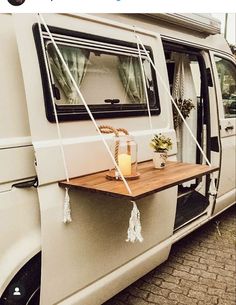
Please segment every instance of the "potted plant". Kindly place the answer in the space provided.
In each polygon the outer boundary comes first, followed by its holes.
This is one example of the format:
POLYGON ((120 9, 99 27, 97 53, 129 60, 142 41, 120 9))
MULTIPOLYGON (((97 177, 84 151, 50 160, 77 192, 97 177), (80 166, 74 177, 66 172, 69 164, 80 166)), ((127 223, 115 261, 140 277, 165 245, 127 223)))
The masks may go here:
POLYGON ((153 157, 154 167, 158 169, 162 169, 165 167, 167 158, 167 153, 172 147, 172 143, 171 139, 161 134, 157 135, 154 135, 153 139, 152 139, 150 144, 154 151, 153 157))

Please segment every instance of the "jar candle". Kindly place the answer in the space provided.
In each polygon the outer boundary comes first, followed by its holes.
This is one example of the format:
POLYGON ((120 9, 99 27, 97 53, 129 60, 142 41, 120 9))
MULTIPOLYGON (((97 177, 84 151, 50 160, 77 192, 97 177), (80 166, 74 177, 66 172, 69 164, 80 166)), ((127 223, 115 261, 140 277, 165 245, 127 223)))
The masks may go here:
MULTIPOLYGON (((114 136, 111 145, 111 150, 116 161, 119 167, 121 172, 125 178, 129 179, 134 179, 139 176, 137 172, 137 144, 134 140, 132 136, 128 135, 121 135, 117 136, 114 136)), ((108 174, 108 178, 115 178, 120 179, 118 171, 117 171, 114 167, 110 169, 108 174)))

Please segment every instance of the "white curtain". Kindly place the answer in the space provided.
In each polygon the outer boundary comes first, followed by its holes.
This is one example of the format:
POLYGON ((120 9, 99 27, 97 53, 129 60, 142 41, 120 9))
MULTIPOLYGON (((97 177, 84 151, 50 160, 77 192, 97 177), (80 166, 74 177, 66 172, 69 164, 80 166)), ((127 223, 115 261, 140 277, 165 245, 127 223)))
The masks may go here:
MULTIPOLYGON (((180 99, 185 100, 191 99, 191 100, 195 107, 191 111, 189 117, 186 118, 186 121, 191 129, 195 137, 197 136, 197 96, 193 78, 190 63, 190 61, 187 54, 182 54, 174 53, 172 58, 175 62, 175 68, 173 86, 173 99, 180 99)), ((179 128, 178 126, 176 131, 177 137, 177 146, 178 150, 177 155, 178 161, 190 163, 196 163, 196 145, 193 140, 190 134, 183 123, 179 128)), ((194 181, 190 181, 184 184, 184 186, 189 186, 193 183, 195 183, 195 179, 194 181)))
MULTIPOLYGON (((79 97, 73 84, 70 78, 55 49, 53 45, 50 44, 47 49, 49 57, 50 64, 54 77, 60 85, 61 88, 67 98, 68 104, 79 104, 79 97)), ((69 68, 78 86, 81 84, 86 72, 89 58, 89 51, 87 50, 80 49, 76 47, 66 46, 60 46, 59 44, 59 48, 65 61, 69 68)))
POLYGON ((145 103, 146 101, 144 87, 139 59, 137 56, 137 58, 125 56, 119 56, 119 62, 118 69, 120 78, 123 85, 125 89, 125 93, 127 94, 130 99, 131 102, 136 104, 145 103))

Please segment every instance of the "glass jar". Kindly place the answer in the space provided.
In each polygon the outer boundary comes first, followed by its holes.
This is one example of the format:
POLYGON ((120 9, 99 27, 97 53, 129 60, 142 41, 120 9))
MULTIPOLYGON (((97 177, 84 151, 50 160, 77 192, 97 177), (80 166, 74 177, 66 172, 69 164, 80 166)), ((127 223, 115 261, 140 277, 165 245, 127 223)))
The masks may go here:
MULTIPOLYGON (((137 171, 137 144, 134 140, 132 136, 128 135, 120 135, 118 136, 114 136, 112 141, 111 148, 112 153, 119 167, 121 172, 127 180, 128 179, 135 179, 139 177, 139 175, 137 171)), ((120 176, 117 170, 114 167, 110 169, 108 174, 108 178, 116 179, 120 179, 120 176)))

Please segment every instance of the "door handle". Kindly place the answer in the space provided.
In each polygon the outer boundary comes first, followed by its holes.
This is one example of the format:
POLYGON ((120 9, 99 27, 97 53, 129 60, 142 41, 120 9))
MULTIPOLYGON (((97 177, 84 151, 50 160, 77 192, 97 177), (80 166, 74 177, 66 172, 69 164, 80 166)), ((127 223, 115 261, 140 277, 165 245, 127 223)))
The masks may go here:
POLYGON ((227 126, 225 127, 225 131, 229 132, 227 131, 232 130, 234 129, 234 126, 232 125, 227 126))
POLYGON ((33 187, 37 188, 38 184, 38 179, 36 176, 34 179, 18 183, 12 185, 12 187, 19 188, 28 188, 33 187))

